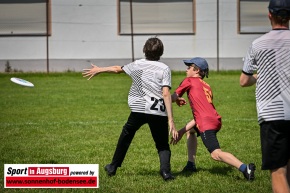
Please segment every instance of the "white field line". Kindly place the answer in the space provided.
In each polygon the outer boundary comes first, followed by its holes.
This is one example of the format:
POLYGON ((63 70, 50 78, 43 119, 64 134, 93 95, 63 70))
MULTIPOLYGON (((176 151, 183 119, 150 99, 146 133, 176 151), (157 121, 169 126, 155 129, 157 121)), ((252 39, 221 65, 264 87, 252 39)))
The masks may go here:
MULTIPOLYGON (((99 120, 101 121, 85 121, 87 122, 79 121, 71 121, 67 122, 63 121, 55 122, 33 122, 15 123, 8 123, 10 122, 4 123, 2 122, 0 127, 3 126, 8 126, 27 125, 57 125, 61 124, 78 125, 84 125, 103 124, 121 124, 121 125, 125 124, 126 120, 122 121, 113 121, 103 120, 105 121, 99 120)), ((234 120, 224 118, 224 119, 221 120, 224 122, 232 121, 236 121, 241 122, 239 121, 248 122, 257 122, 257 118, 240 118, 232 119, 234 120)), ((184 123, 185 124, 191 120, 175 120, 175 123, 182 124, 184 123)))

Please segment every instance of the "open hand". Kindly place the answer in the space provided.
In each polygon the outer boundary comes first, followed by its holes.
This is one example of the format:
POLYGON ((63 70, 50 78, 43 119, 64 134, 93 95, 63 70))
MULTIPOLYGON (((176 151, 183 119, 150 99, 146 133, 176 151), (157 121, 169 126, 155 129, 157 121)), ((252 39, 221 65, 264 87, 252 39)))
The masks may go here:
POLYGON ((184 128, 180 129, 178 132, 177 130, 178 133, 177 138, 173 138, 172 136, 170 143, 171 144, 176 145, 182 138, 185 132, 184 133, 184 128))
POLYGON ((83 74, 82 72, 83 77, 89 77, 88 80, 89 80, 93 77, 101 72, 100 70, 101 68, 91 63, 92 68, 88 69, 83 69, 83 74))

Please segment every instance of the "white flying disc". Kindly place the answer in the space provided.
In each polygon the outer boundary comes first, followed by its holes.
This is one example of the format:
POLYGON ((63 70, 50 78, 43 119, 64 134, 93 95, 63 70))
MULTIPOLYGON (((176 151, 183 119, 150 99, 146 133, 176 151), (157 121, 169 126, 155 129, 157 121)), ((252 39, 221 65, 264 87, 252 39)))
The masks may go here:
POLYGON ((17 84, 24 86, 30 87, 34 87, 34 84, 28 81, 18 78, 13 77, 13 78, 10 79, 11 81, 17 84))

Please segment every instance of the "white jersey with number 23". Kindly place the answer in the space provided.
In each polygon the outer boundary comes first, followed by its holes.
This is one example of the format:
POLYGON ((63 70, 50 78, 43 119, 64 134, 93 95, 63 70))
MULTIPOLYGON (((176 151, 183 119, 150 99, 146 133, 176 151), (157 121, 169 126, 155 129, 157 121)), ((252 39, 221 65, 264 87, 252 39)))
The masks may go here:
POLYGON ((129 92, 128 99, 128 104, 132 112, 136 112, 140 113, 158 115, 163 116, 167 116, 164 100, 163 101, 162 88, 165 86, 171 88, 171 71, 169 67, 163 63, 158 61, 152 61, 144 59, 140 59, 128 64, 123 66, 122 68, 126 74, 128 74, 132 79, 132 84, 129 92))

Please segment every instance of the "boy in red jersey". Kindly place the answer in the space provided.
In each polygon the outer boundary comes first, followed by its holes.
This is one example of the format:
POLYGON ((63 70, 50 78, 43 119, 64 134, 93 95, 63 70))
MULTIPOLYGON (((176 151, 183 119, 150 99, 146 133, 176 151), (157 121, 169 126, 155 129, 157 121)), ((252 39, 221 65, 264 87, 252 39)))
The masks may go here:
POLYGON ((221 117, 216 110, 213 104, 213 95, 210 87, 203 79, 204 77, 208 77, 209 70, 207 61, 202 58, 196 57, 189 60, 182 60, 188 67, 186 72, 187 76, 181 83, 172 96, 172 101, 177 103, 181 107, 184 101, 181 97, 185 93, 187 93, 194 119, 188 123, 183 128, 178 131, 179 134, 177 139, 172 141, 174 145, 180 140, 185 133, 187 133, 187 138, 188 160, 187 164, 182 171, 189 171, 194 172, 196 171, 195 162, 195 158, 197 146, 197 140, 195 134, 200 135, 203 143, 215 161, 220 161, 239 169, 243 173, 245 178, 250 181, 254 180, 255 165, 251 163, 247 165, 243 163, 230 153, 222 151, 219 144, 216 134, 222 127, 221 117))

